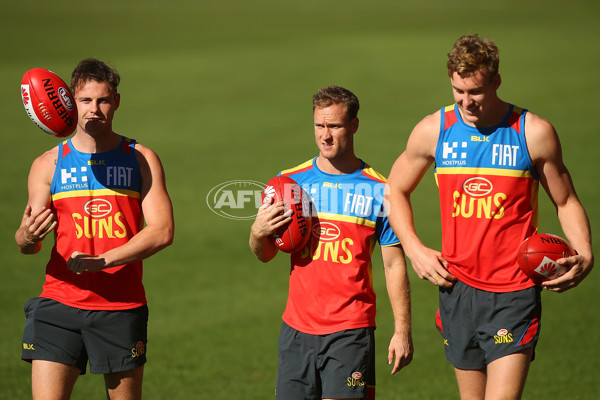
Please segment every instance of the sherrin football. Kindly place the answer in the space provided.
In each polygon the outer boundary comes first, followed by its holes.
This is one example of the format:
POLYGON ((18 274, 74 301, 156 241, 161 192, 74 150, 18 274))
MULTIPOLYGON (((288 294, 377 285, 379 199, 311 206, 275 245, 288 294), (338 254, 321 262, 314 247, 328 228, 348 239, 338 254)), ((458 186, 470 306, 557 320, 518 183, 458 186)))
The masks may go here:
POLYGON ((295 253, 302 249, 307 243, 310 236, 312 221, 312 204, 309 196, 296 181, 287 176, 279 175, 271 179, 266 185, 263 192, 262 199, 263 204, 268 203, 273 199, 272 204, 282 201, 284 202, 285 211, 293 210, 292 218, 290 222, 273 235, 274 244, 281 250, 288 253, 295 253))
POLYGON ((562 275, 567 271, 567 268, 556 263, 558 259, 578 254, 567 241, 556 235, 544 233, 545 234, 536 234, 523 241, 518 250, 517 261, 520 268, 537 284, 553 279, 562 275))
POLYGON ((26 111, 31 120, 39 127, 48 134, 58 137, 65 137, 73 133, 77 125, 77 108, 73 97, 69 88, 66 84, 58 75, 44 68, 34 68, 26 72, 22 78, 21 87, 21 96, 26 111))

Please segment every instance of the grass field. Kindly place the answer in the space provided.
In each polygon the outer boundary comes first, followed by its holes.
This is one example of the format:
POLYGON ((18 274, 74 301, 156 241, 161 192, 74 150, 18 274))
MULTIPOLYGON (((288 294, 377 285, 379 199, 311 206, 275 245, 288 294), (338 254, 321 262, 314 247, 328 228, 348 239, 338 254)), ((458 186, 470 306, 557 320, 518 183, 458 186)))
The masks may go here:
MULTIPOLYGON (((150 307, 148 364, 145 373, 145 399, 273 399, 277 354, 276 343, 287 290, 288 262, 282 254, 266 266, 255 260, 246 244, 251 221, 226 220, 210 211, 205 200, 210 188, 230 180, 266 181, 279 170, 299 164, 315 154, 311 123, 311 95, 320 87, 334 83, 352 89, 361 101, 361 126, 357 136, 357 154, 385 175, 405 145, 410 130, 421 117, 453 101, 445 70, 446 54, 458 36, 475 31, 496 41, 501 51, 502 97, 551 120, 561 135, 564 155, 597 237, 600 218, 600 186, 595 178, 599 151, 598 122, 600 5, 593 0, 472 2, 463 0, 383 1, 213 1, 170 0, 82 2, 32 0, 5 4, 0 17, 1 50, 0 79, 3 154, 0 160, 3 193, 0 199, 0 249, 3 279, 0 284, 0 399, 30 399, 30 366, 20 360, 24 302, 39 294, 51 242, 36 256, 20 256, 13 241, 26 201, 26 178, 33 158, 58 143, 29 122, 19 98, 19 84, 24 71, 36 67, 49 68, 67 80, 76 62, 85 57, 99 57, 116 67, 122 75, 122 102, 115 119, 115 129, 158 151, 164 164, 176 217, 176 236, 174 245, 145 262, 145 282, 150 307)), ((600 399, 599 309, 596 288, 599 273, 595 271, 578 288, 563 294, 543 293, 544 311, 542 335, 525 391, 524 399, 600 399)), ((433 324, 438 292, 430 285, 418 279, 411 269, 415 358, 410 367, 391 377, 385 361, 392 320, 378 255, 374 275, 378 292, 378 399, 458 399, 452 369, 444 358, 441 340, 433 324)), ((429 246, 440 248, 439 217, 434 176, 429 173, 415 194, 417 229, 429 246)), ((77 382, 72 399, 103 399, 102 378, 88 374, 77 382)), ((552 204, 542 194, 539 230, 562 234, 552 204)))

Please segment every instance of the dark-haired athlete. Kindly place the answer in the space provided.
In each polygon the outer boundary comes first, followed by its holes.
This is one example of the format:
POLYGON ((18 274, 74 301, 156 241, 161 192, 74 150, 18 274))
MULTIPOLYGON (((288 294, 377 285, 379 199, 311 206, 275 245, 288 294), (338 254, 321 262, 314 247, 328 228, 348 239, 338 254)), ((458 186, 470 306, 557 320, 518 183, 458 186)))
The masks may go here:
POLYGON ((19 250, 25 254, 36 254, 41 248, 43 239, 54 230, 55 242, 46 270, 46 279, 40 296, 29 300, 25 306, 26 318, 23 339, 22 359, 32 363, 32 391, 34 399, 68 399, 79 375, 84 374, 89 360, 91 373, 104 374, 107 393, 110 399, 142 399, 143 366, 146 360, 147 324, 148 312, 142 278, 142 260, 171 244, 174 230, 172 207, 166 188, 163 168, 158 157, 152 150, 112 131, 113 116, 120 102, 118 73, 99 60, 87 59, 80 62, 73 72, 71 85, 78 111, 77 134, 35 159, 31 167, 28 182, 29 199, 20 226, 15 235, 19 250))

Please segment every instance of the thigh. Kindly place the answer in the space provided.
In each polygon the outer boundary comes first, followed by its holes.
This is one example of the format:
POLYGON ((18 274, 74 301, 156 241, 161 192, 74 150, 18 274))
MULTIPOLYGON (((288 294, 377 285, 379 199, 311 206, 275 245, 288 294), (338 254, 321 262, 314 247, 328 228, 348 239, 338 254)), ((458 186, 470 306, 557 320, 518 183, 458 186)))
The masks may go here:
POLYGON ((317 373, 315 364, 316 354, 316 336, 305 334, 290 327, 286 324, 282 322, 278 344, 278 365, 276 385, 276 400, 283 400, 306 399, 321 399, 320 391, 321 383, 317 373))
POLYGON ((485 398, 490 400, 497 399, 520 399, 522 395, 528 372, 533 351, 533 347, 529 347, 516 353, 511 354, 495 360, 488 365, 487 370, 486 392, 485 398))
POLYGON ((88 311, 84 321, 83 334, 88 354, 91 373, 106 374, 133 370, 145 364, 146 360, 147 332, 148 312, 147 305, 129 310, 101 311, 88 311))
POLYGON ((135 369, 121 372, 116 372, 104 375, 104 377, 108 398, 112 400, 118 400, 122 399, 133 400, 142 400, 142 387, 144 366, 141 366, 135 369))
POLYGON ((322 384, 322 397, 331 399, 364 398, 374 397, 375 385, 375 344, 373 328, 360 328, 358 329, 347 330, 319 337, 320 343, 317 359, 317 366, 320 372, 322 384))
POLYGON ((467 370, 455 369, 458 386, 461 399, 484 399, 488 400, 503 399, 520 399, 524 388, 529 368, 533 348, 531 347, 504 357, 491 362, 484 370, 467 370))
POLYGON ((25 325, 23 335, 22 359, 29 362, 33 360, 42 360, 60 363, 78 368, 82 374, 86 371, 87 353, 85 348, 81 331, 82 319, 81 310, 69 307, 54 300, 45 298, 32 298, 25 304, 25 325))
POLYGON ((486 375, 485 370, 467 370, 455 368, 455 373, 459 391, 460 397, 462 399, 476 400, 477 399, 484 399, 486 390, 486 375))
POLYGON ((32 360, 32 397, 35 399, 47 399, 66 400, 70 399, 71 394, 76 381, 81 372, 79 368, 55 362, 42 360, 32 360))

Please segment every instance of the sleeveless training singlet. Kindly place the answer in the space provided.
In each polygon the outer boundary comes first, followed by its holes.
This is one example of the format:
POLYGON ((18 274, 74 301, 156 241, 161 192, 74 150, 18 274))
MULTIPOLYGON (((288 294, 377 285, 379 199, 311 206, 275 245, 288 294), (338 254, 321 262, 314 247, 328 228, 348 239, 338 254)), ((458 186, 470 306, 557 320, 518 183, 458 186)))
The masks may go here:
POLYGON ((442 227, 442 255, 449 263, 449 271, 466 284, 482 290, 494 292, 504 292, 520 290, 533 286, 533 282, 519 269, 516 260, 518 247, 523 240, 536 232, 538 221, 538 179, 533 170, 524 135, 524 125, 526 110, 511 105, 506 118, 497 126, 486 128, 476 128, 463 122, 456 104, 441 109, 441 124, 435 159, 435 174, 439 189, 442 227))
POLYGON ((305 248, 291 256, 291 268, 288 300, 282 319, 291 327, 302 332, 315 335, 329 334, 343 330, 374 326, 376 309, 372 272, 371 255, 377 240, 382 247, 399 243, 390 226, 383 210, 383 197, 385 178, 363 162, 361 168, 350 174, 334 175, 325 173, 317 168, 316 158, 281 173, 295 179, 312 198, 314 210, 311 237, 305 248))
POLYGON ((89 310, 118 310, 135 308, 146 304, 145 292, 142 282, 142 262, 113 267, 97 272, 87 272, 76 274, 68 269, 66 262, 74 251, 97 255, 124 244, 140 230, 143 224, 141 208, 141 176, 134 149, 135 141, 123 137, 120 146, 110 151, 91 154, 77 151, 69 139, 60 144, 56 167, 51 186, 53 212, 57 217, 58 223, 55 234, 55 244, 46 268, 46 280, 40 297, 51 298, 72 307, 89 310))

